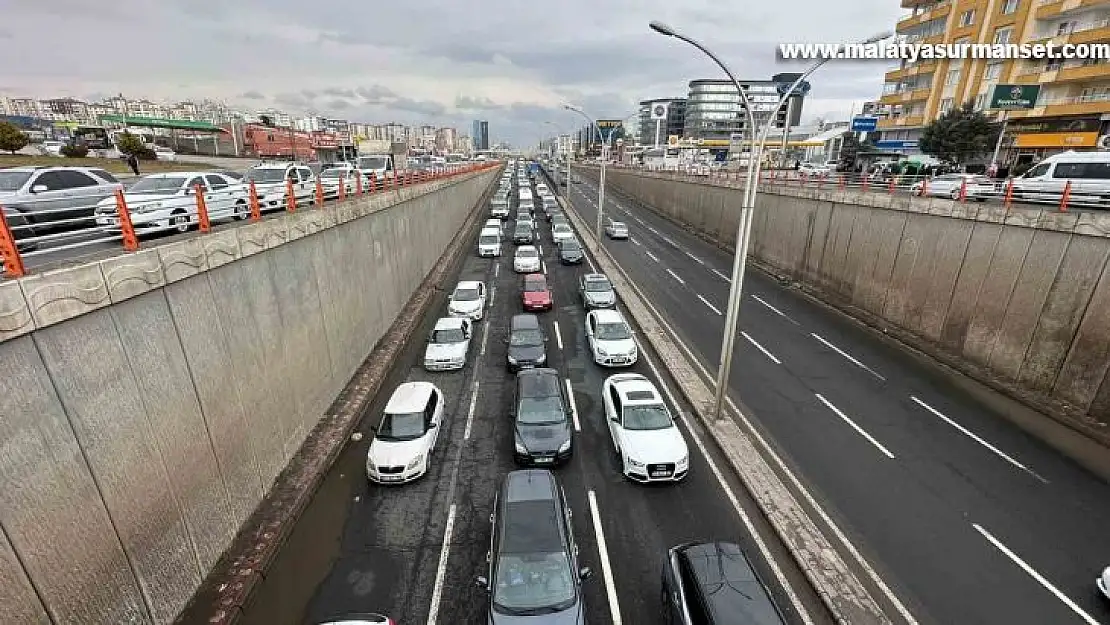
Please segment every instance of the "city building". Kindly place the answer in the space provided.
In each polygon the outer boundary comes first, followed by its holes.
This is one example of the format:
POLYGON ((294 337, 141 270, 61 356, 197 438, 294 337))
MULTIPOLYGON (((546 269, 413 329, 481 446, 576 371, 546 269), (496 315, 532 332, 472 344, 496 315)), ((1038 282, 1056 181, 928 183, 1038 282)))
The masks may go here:
POLYGON ((480 120, 474 120, 472 124, 472 133, 473 147, 474 151, 486 150, 490 150, 488 121, 480 120))
MULTIPOLYGON (((1108 132, 1101 117, 1110 110, 1110 65, 1104 60, 1017 59, 1011 60, 959 59, 947 60, 920 59, 917 63, 906 63, 887 73, 881 103, 890 107, 890 115, 878 123, 882 132, 878 146, 907 154, 917 152, 916 143, 924 127, 947 110, 968 102, 998 121, 1002 112, 989 110, 991 94, 996 85, 1041 85, 1034 109, 1008 112, 1001 165, 1028 164, 1050 154, 1069 149, 1095 149, 1101 136, 1108 132)), ((1008 0, 965 2, 926 0, 901 0, 901 6, 911 11, 897 23, 896 32, 910 42, 1012 44, 1046 43, 1065 44, 1110 42, 1110 0, 1008 0)))
POLYGON ((668 136, 684 136, 684 130, 687 102, 686 98, 657 98, 639 102, 639 143, 652 146, 656 145, 656 121, 652 119, 652 111, 656 106, 661 105, 667 107, 666 118, 658 124, 658 144, 666 144, 668 136))
MULTIPOLYGON (((701 145, 712 148, 727 148, 733 135, 747 132, 747 115, 735 86, 730 80, 714 79, 690 80, 683 125, 685 138, 694 140, 701 145)), ((778 90, 780 84, 792 82, 798 74, 779 74, 768 80, 741 80, 740 84, 751 106, 756 128, 761 130, 768 121, 776 128, 782 129, 786 126, 797 126, 800 121, 804 102, 804 94, 796 94, 787 100, 781 109, 776 110, 776 105, 780 97, 778 90)))

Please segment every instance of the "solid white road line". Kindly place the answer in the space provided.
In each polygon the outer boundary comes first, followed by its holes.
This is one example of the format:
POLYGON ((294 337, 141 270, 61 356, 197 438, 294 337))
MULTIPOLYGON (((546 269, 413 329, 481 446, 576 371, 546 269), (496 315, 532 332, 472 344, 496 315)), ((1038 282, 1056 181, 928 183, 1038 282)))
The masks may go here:
POLYGON ((685 281, 674 272, 670 269, 665 270, 667 271, 667 272, 670 276, 681 284, 685 284, 685 281))
POLYGON ((757 295, 752 294, 751 297, 758 302, 773 312, 780 316, 797 325, 798 323, 783 312, 757 295))
POLYGON ((731 283, 731 279, 727 276, 718 270, 714 268, 711 268, 711 271, 719 277, 725 281, 731 283))
POLYGON ((694 428, 692 420, 685 412, 678 409, 679 405, 673 392, 653 360, 644 350, 637 339, 638 348, 670 403, 679 414, 679 419, 714 475, 722 491, 761 552, 764 560, 768 564, 783 590, 806 625, 813 625, 813 620, 796 594, 772 553, 748 515, 744 510, 723 473, 709 452, 701 437, 694 428))
POLYGON ((745 332, 741 330, 741 335, 749 342, 759 350, 773 362, 776 364, 781 365, 781 361, 749 335, 745 332))
POLYGON ((587 492, 592 521, 596 536, 597 545, 600 556, 603 576, 613 625, 623 625, 610 561, 599 512, 596 495, 592 489, 587 492))
POLYGON ((911 400, 926 410, 947 423, 965 435, 989 450, 1012 465, 1033 476, 1046 484, 1049 482, 1024 465, 1002 451, 979 436, 972 432, 915 396, 911 396, 911 400))
POLYGON ((881 375, 849 354, 835 346, 830 342, 815 333, 811 333, 811 336, 839 354, 854 364, 870 373, 879 379, 885 381, 885 377, 881 375))
POLYGON ((880 443, 862 428, 848 417, 833 404, 820 394, 814 395, 827 407, 848 424, 858 433, 877 448, 890 459, 895 459, 894 455, 880 443))
POLYGON ((691 252, 686 251, 685 254, 691 259, 695 262, 701 265, 704 265, 704 261, 690 253, 691 252))
POLYGON ((722 315, 722 312, 705 298, 701 294, 697 294, 697 296, 702 302, 704 304, 714 312, 718 315, 722 315))
POLYGON ((972 523, 973 528, 977 531, 993 545, 1063 603, 1089 625, 1100 625, 1100 623, 1071 600, 1039 573, 980 525, 972 523))
POLYGON ((561 335, 560 327, 558 321, 553 321, 553 328, 558 348, 561 350, 563 349, 563 343, 561 335))
POLYGON ((447 563, 456 512, 456 504, 451 504, 449 511, 435 579, 427 623, 429 625, 436 625, 444 588, 447 563))
POLYGON ((569 378, 565 378, 565 384, 566 386, 573 424, 576 432, 580 432, 581 430, 578 413, 571 383, 569 378))
POLYGON ((476 403, 479 387, 479 381, 475 380, 472 390, 472 394, 469 404, 467 418, 464 433, 464 440, 469 440, 471 434, 473 421, 476 408, 476 403))
POLYGON ((645 254, 655 262, 659 262, 659 261, 658 257, 657 257, 649 251, 645 251, 645 254))

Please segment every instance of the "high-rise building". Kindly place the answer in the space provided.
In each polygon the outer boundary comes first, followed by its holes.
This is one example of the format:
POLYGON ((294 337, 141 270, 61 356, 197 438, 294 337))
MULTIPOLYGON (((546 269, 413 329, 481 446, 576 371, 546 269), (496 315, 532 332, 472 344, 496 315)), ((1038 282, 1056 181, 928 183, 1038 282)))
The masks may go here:
POLYGON ((666 118, 658 124, 659 144, 666 144, 668 136, 674 135, 682 137, 684 133, 685 116, 687 103, 686 98, 657 98, 639 102, 639 140, 641 144, 653 146, 656 142, 656 121, 652 119, 652 110, 657 106, 666 106, 666 118))
MULTIPOLYGON (((1038 98, 1033 109, 1006 112, 1009 121, 1001 160, 1003 164, 1027 163, 1064 149, 1094 149, 1106 123, 1100 118, 1110 110, 1110 64, 1105 60, 1041 59, 1021 60, 965 59, 921 59, 915 63, 903 62, 901 66, 887 73, 881 101, 890 108, 890 116, 879 121, 881 147, 913 153, 924 126, 946 111, 968 102, 997 120, 1000 112, 989 110, 991 95, 996 85, 1041 85, 1038 98)), ((897 22, 896 32, 910 42, 936 43, 1030 44, 1054 42, 1058 48, 1065 44, 1110 42, 1110 0, 979 0, 975 1, 899 0, 910 13, 897 22)))
MULTIPOLYGON (((684 120, 684 138, 700 140, 704 146, 725 147, 734 133, 747 133, 747 115, 736 87, 730 80, 712 79, 690 80, 684 120)), ((740 84, 750 104, 757 129, 762 129, 769 121, 774 128, 782 128, 786 125, 797 126, 800 122, 805 94, 797 94, 788 99, 780 109, 775 109, 780 97, 778 90, 779 85, 792 82, 798 74, 779 74, 768 80, 741 80, 740 84)))
POLYGON ((490 149, 488 121, 482 120, 474 120, 472 124, 472 133, 473 149, 476 151, 490 149))

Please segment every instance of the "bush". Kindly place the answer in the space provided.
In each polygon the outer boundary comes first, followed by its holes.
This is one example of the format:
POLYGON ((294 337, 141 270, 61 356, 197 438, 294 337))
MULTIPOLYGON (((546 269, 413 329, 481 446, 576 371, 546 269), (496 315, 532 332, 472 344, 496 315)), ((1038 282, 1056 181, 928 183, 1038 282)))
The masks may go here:
POLYGON ((89 152, 89 148, 85 146, 71 143, 69 143, 61 147, 60 152, 62 156, 69 158, 83 158, 87 156, 89 152))
POLYGON ((9 122, 4 121, 0 121, 0 150, 6 151, 14 153, 28 145, 30 141, 28 136, 17 127, 9 122))
POLYGON ((126 132, 120 134, 116 140, 116 147, 123 155, 134 155, 140 160, 147 160, 151 161, 157 159, 156 153, 136 136, 130 133, 126 132))

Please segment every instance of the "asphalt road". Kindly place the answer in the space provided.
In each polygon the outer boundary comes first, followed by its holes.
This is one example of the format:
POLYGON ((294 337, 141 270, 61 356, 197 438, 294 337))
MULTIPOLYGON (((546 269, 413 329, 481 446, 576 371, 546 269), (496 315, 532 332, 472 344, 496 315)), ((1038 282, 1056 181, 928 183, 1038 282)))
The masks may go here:
MULTIPOLYGON (((747 274, 729 392, 749 407, 758 427, 920 623, 1062 625, 1072 623, 1110 623, 1110 603, 1099 595, 1093 580, 1110 561, 1110 486, 952 385, 943 375, 922 365, 843 318, 755 271, 747 274)), ((606 241, 608 249, 711 372, 717 369, 732 257, 625 198, 606 199, 606 211, 629 225, 631 241, 606 241)), ((589 224, 596 220, 597 189, 593 180, 572 185, 572 203, 589 224)))
MULTIPOLYGON (((244 624, 310 623, 349 610, 384 611, 404 625, 484 623, 488 594, 474 584, 476 576, 485 574, 493 497, 502 477, 513 468, 512 424, 508 415, 515 380, 505 369, 507 329, 511 316, 521 311, 521 277, 512 271, 512 245, 506 243, 501 259, 481 259, 471 253, 459 263, 457 280, 485 280, 493 301, 485 320, 478 323, 468 365, 460 372, 428 373, 419 366, 425 345, 415 340, 395 365, 382 393, 365 409, 361 431, 376 423, 392 389, 403 381, 424 380, 435 382, 448 398, 445 422, 429 474, 416 483, 391 488, 369 484, 363 468, 370 436, 348 445, 297 525, 244 616, 244 624)), ((584 585, 590 624, 660 624, 660 568, 666 548, 689 540, 731 540, 745 546, 791 623, 829 624, 831 619, 717 452, 707 448, 708 437, 684 423, 683 430, 691 449, 691 475, 681 484, 645 487, 621 478, 604 422, 600 400, 600 386, 610 372, 592 363, 584 334, 584 313, 577 297, 577 278, 591 266, 559 266, 546 221, 538 223, 546 273, 553 290, 555 310, 540 315, 547 334, 549 365, 559 370, 572 387, 577 423, 572 461, 556 470, 574 512, 574 530, 585 564, 596 573, 584 585), (613 595, 603 575, 603 560, 612 568, 613 595), (598 508, 591 510, 589 493, 594 493, 598 508), (781 580, 795 590, 787 593, 781 580)), ((641 359, 631 370, 649 376, 663 389, 647 359, 657 362, 641 341, 641 359)), ((423 321, 423 337, 447 305, 443 296, 423 321)))

